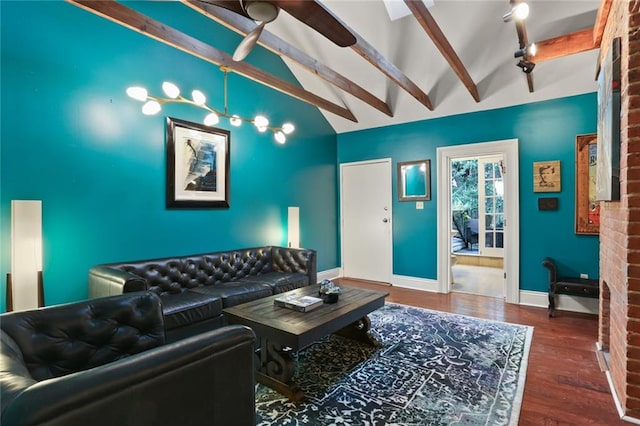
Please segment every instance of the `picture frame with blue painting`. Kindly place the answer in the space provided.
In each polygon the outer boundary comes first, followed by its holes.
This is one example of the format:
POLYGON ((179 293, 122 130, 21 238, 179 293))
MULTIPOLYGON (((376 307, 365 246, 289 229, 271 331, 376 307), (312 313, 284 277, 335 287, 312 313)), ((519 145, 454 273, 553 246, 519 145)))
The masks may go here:
POLYGON ((229 208, 230 132, 226 130, 211 127, 167 116, 166 135, 166 151, 167 155, 166 174, 166 202, 167 208, 229 208))

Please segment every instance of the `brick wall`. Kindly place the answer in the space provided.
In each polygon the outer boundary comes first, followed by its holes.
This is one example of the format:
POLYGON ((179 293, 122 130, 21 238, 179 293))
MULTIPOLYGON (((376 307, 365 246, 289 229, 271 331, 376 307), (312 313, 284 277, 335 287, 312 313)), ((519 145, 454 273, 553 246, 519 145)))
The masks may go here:
POLYGON ((601 206, 600 251, 600 272, 603 297, 601 301, 599 341, 602 346, 609 349, 610 359, 609 367, 616 393, 626 415, 640 419, 640 1, 613 0, 602 43, 601 59, 610 47, 613 37, 622 37, 621 156, 621 200, 617 202, 603 202, 601 206))

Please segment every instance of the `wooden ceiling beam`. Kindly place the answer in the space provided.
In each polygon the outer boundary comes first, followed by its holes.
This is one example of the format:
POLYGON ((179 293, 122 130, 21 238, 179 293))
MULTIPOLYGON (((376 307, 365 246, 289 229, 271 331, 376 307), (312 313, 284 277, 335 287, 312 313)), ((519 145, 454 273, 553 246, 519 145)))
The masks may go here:
POLYGON ((536 55, 530 59, 537 63, 595 49, 598 47, 594 42, 593 36, 594 32, 593 28, 589 28, 580 31, 536 42, 536 55))
POLYGON ((430 13, 422 0, 405 0, 405 2, 417 20, 456 74, 468 90, 475 101, 480 103, 480 98, 478 92, 477 87, 464 65, 433 17, 430 13))
POLYGON ((430 110, 435 110, 427 94, 411 80, 400 70, 392 63, 380 54, 375 48, 341 20, 321 3, 318 3, 330 14, 356 37, 356 43, 350 47, 372 65, 430 110))
POLYGON ((613 0, 601 0, 599 8, 597 12, 596 19, 593 29, 593 41, 596 48, 600 47, 604 31, 608 18, 611 8, 613 0))
MULTIPOLYGON (((389 116, 393 118, 393 114, 388 104, 375 96, 354 82, 348 79, 275 35, 264 29, 257 43, 276 54, 286 57, 300 65, 305 69, 389 116)), ((207 17, 244 36, 256 27, 255 22, 226 9, 197 0, 181 0, 184 4, 207 17)))
POLYGON ((234 62, 231 56, 201 41, 157 21, 123 5, 111 0, 96 1, 92 0, 67 0, 68 2, 97 15, 107 19, 213 64, 226 67, 231 71, 271 88, 357 123, 356 118, 350 110, 329 101, 288 82, 243 62, 234 62))

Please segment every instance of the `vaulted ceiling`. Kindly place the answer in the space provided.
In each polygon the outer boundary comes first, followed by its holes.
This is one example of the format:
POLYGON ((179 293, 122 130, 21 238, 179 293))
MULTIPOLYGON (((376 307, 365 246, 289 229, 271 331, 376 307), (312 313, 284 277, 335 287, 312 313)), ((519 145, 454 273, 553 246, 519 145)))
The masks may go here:
MULTIPOLYGON (((250 65, 250 61, 236 62, 231 59, 232 52, 221 51, 148 19, 115 2, 67 0, 77 5, 235 72, 318 106, 337 133, 364 129, 545 100, 595 91, 599 41, 611 1, 571 0, 555 1, 529 0, 530 14, 524 24, 503 21, 502 16, 512 8, 507 0, 437 0, 428 8, 420 1, 405 1, 413 13, 391 21, 382 0, 322 0, 321 4, 353 33, 357 42, 351 47, 340 47, 282 10, 274 21, 267 24, 258 43, 281 56, 304 88, 298 88, 250 65), (537 42, 539 53, 530 59, 537 64, 529 75, 522 71, 513 53, 524 43, 537 42)), ((211 1, 182 0, 192 13, 201 13, 243 34, 255 28, 255 22, 215 5, 211 1)))

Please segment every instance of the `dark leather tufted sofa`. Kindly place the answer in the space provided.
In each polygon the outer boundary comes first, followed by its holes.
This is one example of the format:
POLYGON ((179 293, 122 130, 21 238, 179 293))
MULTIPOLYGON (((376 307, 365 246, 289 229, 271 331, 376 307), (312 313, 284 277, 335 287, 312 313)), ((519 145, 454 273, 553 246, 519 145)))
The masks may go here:
POLYGON ((254 333, 247 327, 228 326, 166 345, 160 297, 148 291, 102 298, 27 311, 0 314, 0 394, 1 412, 0 423, 4 426, 41 425, 81 426, 144 425, 254 425, 255 419, 254 333))
POLYGON ((223 309, 245 302, 317 283, 317 265, 315 250, 268 246, 263 247, 177 257, 114 263, 95 266, 89 270, 89 297, 98 297, 135 291, 146 290, 156 293, 161 297, 167 338, 170 342, 224 325, 223 309))

